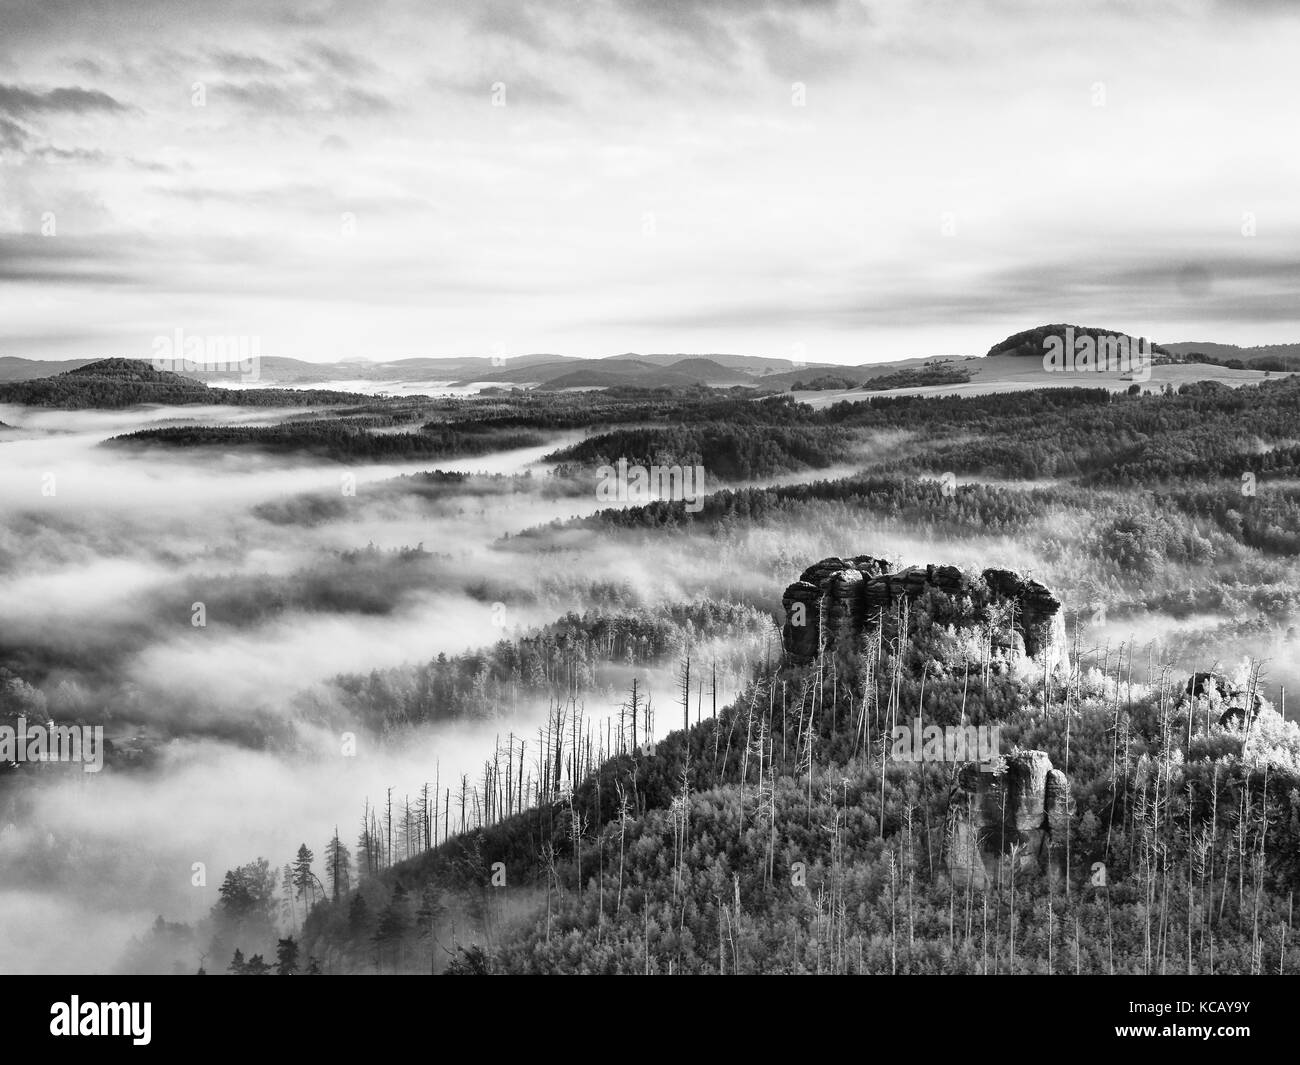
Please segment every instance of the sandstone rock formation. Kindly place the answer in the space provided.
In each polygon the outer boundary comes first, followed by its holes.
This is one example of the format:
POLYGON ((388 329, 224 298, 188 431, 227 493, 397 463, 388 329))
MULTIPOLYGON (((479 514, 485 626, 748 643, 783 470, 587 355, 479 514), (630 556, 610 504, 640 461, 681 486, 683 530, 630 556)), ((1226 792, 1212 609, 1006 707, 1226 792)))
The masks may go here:
POLYGON ((901 599, 914 600, 933 588, 961 603, 964 614, 996 631, 995 649, 1014 653, 1017 641, 1025 653, 1052 668, 1064 660, 1066 640, 1060 602, 1041 584, 1003 569, 989 569, 973 579, 954 566, 913 566, 894 571, 886 561, 861 554, 850 559, 830 557, 809 566, 782 596, 786 618, 783 630, 783 642, 789 663, 805 665, 824 653, 833 653, 842 664, 849 665, 878 625, 892 626, 896 607, 901 599))
POLYGON ((885 561, 862 555, 847 559, 835 557, 823 559, 809 567, 785 591, 782 602, 787 617, 782 639, 792 662, 811 662, 824 650, 853 647, 859 640, 865 623, 863 588, 865 582, 886 572, 888 565, 885 561))
POLYGON ((1207 701, 1211 711, 1219 714, 1218 721, 1221 726, 1227 726, 1233 723, 1248 724, 1263 706, 1263 699, 1258 693, 1253 695, 1246 689, 1233 687, 1225 676, 1216 671, 1192 673, 1184 687, 1183 704, 1193 703, 1200 698, 1207 701))
POLYGON ((1042 751, 1028 750, 1001 757, 991 768, 968 762, 959 769, 950 798, 953 826, 948 856, 949 871, 956 885, 989 888, 996 886, 1000 874, 1007 883, 1014 867, 1016 877, 1046 874, 1054 880, 1064 876, 1069 817, 1069 783, 1064 773, 1053 767, 1048 755, 1042 751))

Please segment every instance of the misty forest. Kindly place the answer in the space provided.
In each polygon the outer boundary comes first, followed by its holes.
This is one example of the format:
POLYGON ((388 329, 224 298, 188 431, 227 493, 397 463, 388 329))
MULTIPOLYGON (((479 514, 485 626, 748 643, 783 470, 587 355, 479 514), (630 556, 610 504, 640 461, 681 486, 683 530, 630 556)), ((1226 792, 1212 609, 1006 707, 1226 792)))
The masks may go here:
POLYGON ((1300 877, 1300 642, 1300 384, 1286 355, 1259 361, 1160 347, 1151 381, 1083 373, 996 389, 979 369, 1041 353, 1041 328, 1005 340, 984 355, 872 370, 718 356, 457 368, 412 387, 316 378, 240 387, 117 357, 0 380, 0 724, 103 726, 103 769, 22 758, 0 762, 0 972, 213 974, 750 973, 997 974, 1300 973, 1293 904, 1300 877), (702 471, 698 495, 597 491, 617 465, 702 471), (934 738, 985 730, 998 737, 992 759, 910 756, 934 738), (899 727, 917 731, 917 748, 899 748, 899 727))

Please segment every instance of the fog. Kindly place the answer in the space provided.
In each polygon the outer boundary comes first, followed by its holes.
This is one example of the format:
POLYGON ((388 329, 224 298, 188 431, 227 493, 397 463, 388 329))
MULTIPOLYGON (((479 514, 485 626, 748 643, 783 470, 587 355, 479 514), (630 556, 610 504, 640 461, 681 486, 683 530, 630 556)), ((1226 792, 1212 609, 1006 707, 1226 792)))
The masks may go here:
MULTIPOLYGON (((529 695, 491 719, 425 725, 385 744, 358 725, 356 757, 339 753, 349 711, 332 680, 473 651, 613 600, 623 609, 714 599, 748 605, 779 620, 781 591, 818 557, 867 553, 901 564, 999 565, 1038 577, 1084 613, 1090 563, 1075 552, 1053 555, 1027 538, 948 527, 942 514, 910 523, 860 507, 824 506, 765 522, 650 531, 566 523, 607 507, 580 479, 556 479, 544 456, 583 437, 581 432, 552 433, 542 445, 456 461, 343 465, 306 457, 193 449, 134 451, 99 446, 107 437, 162 423, 259 424, 306 411, 224 407, 68 413, 3 407, 0 419, 19 428, 0 441, 0 648, 19 675, 42 690, 51 713, 102 724, 115 743, 147 731, 155 760, 98 774, 47 774, 18 802, 0 793, 0 972, 107 970, 119 964, 130 937, 145 933, 156 916, 193 923, 206 916, 225 870, 263 856, 280 867, 304 841, 320 855, 336 824, 351 847, 365 801, 416 793, 427 782, 477 776, 500 735, 534 736, 547 719, 548 700, 529 695), (529 478, 446 482, 407 477, 433 469, 529 478), (206 864, 206 886, 190 886, 195 861, 206 864), (419 544, 427 554, 396 555, 419 544)), ((1175 619, 1153 612, 1083 626, 1080 649, 1162 641, 1159 653, 1185 670, 1232 663, 1266 645, 1269 683, 1300 684, 1285 623, 1270 635, 1232 633, 1215 614, 1175 619)), ((680 726, 677 661, 602 665, 580 705, 597 732, 637 679, 654 704, 656 736, 680 726)), ((753 664, 780 652, 777 630, 771 624, 729 641, 701 638, 690 650, 705 689, 693 685, 691 715, 712 713, 711 664, 718 663, 718 707, 739 695, 753 664)), ((850 476, 861 467, 848 456, 835 468, 752 483, 777 484, 850 476)), ((906 433, 871 439, 859 458, 879 460, 908 448, 906 433)), ((1048 514, 1042 532, 1066 544, 1081 533, 1065 516, 1048 514)))
MULTIPOLYGON (((51 713, 103 725, 114 742, 144 729, 155 745, 149 766, 102 772, 22 772, 23 789, 0 794, 0 973, 108 970, 119 964, 130 937, 145 934, 156 916, 193 923, 207 915, 225 870, 262 856, 282 866, 304 841, 320 855, 336 824, 346 844, 355 844, 364 801, 416 793, 423 784, 478 774, 500 735, 535 736, 549 712, 546 700, 526 699, 491 720, 430 725, 387 745, 359 729, 357 757, 342 757, 340 735, 300 717, 303 696, 330 704, 330 679, 467 652, 596 605, 601 584, 621 588, 620 601, 647 605, 694 599, 723 585, 742 599, 771 600, 771 575, 751 571, 734 543, 672 539, 636 552, 584 529, 511 540, 524 529, 588 515, 608 505, 570 485, 550 492, 544 456, 584 435, 556 432, 543 445, 454 461, 344 465, 305 458, 191 449, 133 451, 99 446, 112 436, 162 424, 269 424, 308 412, 220 406, 103 412, 0 407, 0 420, 16 428, 0 444, 0 647, 21 678, 41 688, 51 713), (314 603, 312 590, 338 578, 380 582, 382 611, 364 612, 314 603), (450 484, 425 492, 394 478, 431 470, 533 476, 508 491, 450 484), (262 508, 309 496, 331 507, 319 522, 269 520, 262 508), (383 554, 419 544, 430 554, 406 571, 383 554), (371 567, 351 571, 338 553, 359 551, 371 567), (190 886, 194 862, 206 864, 206 886, 190 886), (355 479, 355 496, 342 492, 344 473, 355 479), (204 625, 194 624, 196 602, 204 603, 204 625)), ((657 733, 679 726, 675 664, 602 667, 597 689, 583 696, 584 713, 596 728, 617 707, 634 675, 658 708, 657 733)), ((765 653, 756 639, 746 649, 701 641, 696 660, 720 660, 718 706, 733 700, 748 670, 724 664, 765 653)), ((713 709, 707 684, 702 712, 713 709)))
MULTIPOLYGON (((396 747, 359 741, 355 757, 343 757, 337 736, 309 735, 310 749, 294 759, 213 741, 176 740, 163 749, 160 767, 150 773, 73 774, 56 785, 40 788, 40 820, 8 824, 0 830, 0 974, 112 970, 119 962, 130 936, 144 934, 159 913, 174 921, 195 922, 213 906, 225 870, 264 856, 278 869, 304 841, 320 856, 336 825, 349 848, 358 836, 364 799, 381 800, 390 786, 396 797, 413 796, 439 773, 443 783, 480 770, 499 733, 532 733, 545 718, 544 705, 500 721, 443 727, 396 747), (206 884, 193 885, 195 862, 205 866, 206 884)), ((211 959, 208 968, 222 969, 227 959, 211 959)))

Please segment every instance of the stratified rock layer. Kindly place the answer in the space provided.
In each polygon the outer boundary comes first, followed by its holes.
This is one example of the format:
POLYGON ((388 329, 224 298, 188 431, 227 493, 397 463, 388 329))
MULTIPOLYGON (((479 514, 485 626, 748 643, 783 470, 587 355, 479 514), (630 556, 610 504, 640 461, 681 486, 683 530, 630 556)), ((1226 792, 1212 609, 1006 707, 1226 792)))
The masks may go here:
POLYGON ((966 615, 978 623, 988 625, 998 650, 1010 653, 1022 652, 1052 668, 1062 662, 1065 655, 1065 634, 1060 602, 1040 583, 1002 569, 989 569, 973 579, 956 567, 943 565, 912 566, 895 571, 883 560, 861 554, 850 559, 830 557, 809 566, 784 593, 783 604, 786 614, 782 642, 791 664, 806 664, 829 652, 848 667, 861 650, 868 634, 874 634, 878 626, 890 626, 900 600, 914 601, 932 588, 972 608, 966 615))
POLYGON ((949 871, 956 885, 993 888, 1001 877, 1046 874, 1055 880, 1064 875, 1069 818, 1069 783, 1064 773, 1054 768, 1047 753, 1031 750, 1003 756, 990 766, 967 762, 958 772, 950 799, 953 823, 948 859, 949 871))

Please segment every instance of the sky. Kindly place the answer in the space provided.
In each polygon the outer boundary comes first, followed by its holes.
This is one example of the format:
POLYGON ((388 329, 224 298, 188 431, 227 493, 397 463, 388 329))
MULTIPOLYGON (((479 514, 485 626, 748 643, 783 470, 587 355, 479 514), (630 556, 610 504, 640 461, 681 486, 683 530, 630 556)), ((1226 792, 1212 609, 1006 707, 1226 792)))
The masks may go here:
POLYGON ((157 336, 254 337, 260 353, 315 360, 541 353, 727 352, 836 363, 980 353, 1010 334, 1042 323, 1075 322, 1153 338, 1250 344, 1300 342, 1300 146, 1294 135, 1300 88, 1300 4, 1149 0, 1141 3, 716 0, 329 0, 198 3, 193 0, 0 0, 0 354, 33 358, 150 357, 157 336))

